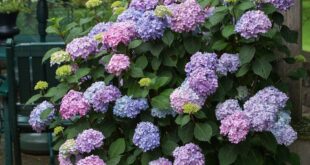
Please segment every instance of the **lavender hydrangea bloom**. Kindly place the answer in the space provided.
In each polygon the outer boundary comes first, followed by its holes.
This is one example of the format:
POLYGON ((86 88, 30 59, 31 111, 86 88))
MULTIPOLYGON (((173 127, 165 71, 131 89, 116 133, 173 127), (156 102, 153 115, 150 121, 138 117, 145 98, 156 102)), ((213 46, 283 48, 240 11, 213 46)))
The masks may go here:
POLYGON ((279 144, 283 144, 287 146, 291 145, 297 138, 297 132, 295 132, 293 128, 290 125, 279 122, 278 122, 274 124, 274 125, 270 130, 273 135, 274 135, 276 139, 279 144))
POLYGON ((159 159, 151 161, 150 163, 149 161, 149 165, 172 165, 172 162, 165 158, 161 157, 159 159))
POLYGON ((75 115, 85 116, 90 109, 90 105, 88 101, 83 97, 83 93, 72 90, 70 90, 63 98, 61 102, 60 109, 59 111, 62 118, 65 119, 69 119, 72 117, 77 116, 75 115))
POLYGON ((176 112, 171 109, 161 110, 157 108, 152 108, 151 111, 151 116, 159 118, 165 118, 169 115, 174 116, 176 116, 176 112))
POLYGON ((102 146, 103 144, 103 140, 105 139, 104 135, 100 132, 93 129, 87 129, 89 130, 85 130, 77 136, 76 141, 76 145, 77 151, 79 151, 81 153, 89 153, 93 150, 102 146))
POLYGON ((110 86, 105 86, 105 87, 97 91, 94 96, 91 103, 92 104, 95 111, 105 113, 108 109, 109 102, 110 103, 116 101, 117 99, 121 97, 121 93, 118 88, 112 85, 108 85, 110 86))
POLYGON ((198 94, 205 97, 215 93, 218 87, 218 78, 214 71, 209 69, 197 69, 191 73, 188 79, 190 88, 192 89, 198 94))
POLYGON ((129 118, 134 118, 142 111, 147 109, 148 108, 148 104, 146 99, 132 99, 132 97, 130 96, 124 96, 118 99, 117 98, 115 105, 113 109, 113 114, 122 118, 128 117, 129 118))
POLYGON ((69 157, 64 157, 64 156, 60 154, 59 153, 58 158, 59 165, 73 165, 73 164, 70 159, 69 157))
POLYGON ((217 65, 218 59, 217 60, 217 55, 214 53, 204 53, 198 52, 191 56, 190 60, 191 61, 187 63, 185 67, 185 71, 188 75, 195 70, 202 68, 205 69, 215 70, 217 65))
POLYGON ((248 133, 250 129, 250 121, 246 114, 242 111, 238 111, 232 114, 233 115, 228 116, 222 120, 221 119, 220 133, 225 136, 228 136, 229 141, 232 143, 237 144, 242 141, 245 140, 246 136, 248 133))
POLYGON ((265 15, 263 11, 258 10, 254 10, 252 11, 248 11, 242 15, 240 19, 237 22, 235 28, 235 30, 238 34, 239 32, 241 36, 247 39, 252 38, 257 38, 259 34, 262 34, 267 32, 272 26, 272 24, 270 20, 267 15, 265 15))
POLYGON ((78 161, 77 164, 78 165, 106 165, 106 163, 101 159, 97 156, 93 155, 92 155, 85 157, 85 158, 78 161))
POLYGON ((220 58, 218 61, 218 64, 216 69, 219 74, 224 75, 226 76, 228 72, 229 73, 233 73, 237 71, 240 65, 240 61, 239 56, 238 54, 232 54, 224 53, 220 58))
POLYGON ((118 22, 129 21, 137 22, 142 15, 143 13, 140 11, 133 8, 129 8, 127 9, 118 16, 117 20, 118 22))
POLYGON ((151 10, 155 8, 158 3, 158 0, 132 0, 130 4, 130 7, 143 12, 147 10, 151 10))
POLYGON ((197 144, 189 143, 183 146, 179 147, 178 147, 173 151, 173 155, 175 159, 173 163, 173 165, 204 165, 205 163, 205 158, 203 154, 202 155, 202 151, 197 144))
POLYGON ((183 106, 188 103, 192 103, 201 106, 204 104, 205 100, 205 98, 199 95, 193 90, 189 87, 189 84, 187 80, 184 81, 182 85, 173 91, 170 96, 170 103, 172 108, 176 113, 181 114, 183 113, 183 106))
POLYGON ((289 9, 294 5, 294 0, 266 0, 267 3, 271 3, 272 4, 278 9, 282 11, 285 11, 289 9))
POLYGON ((95 82, 88 88, 86 90, 83 94, 83 96, 87 101, 92 102, 94 96, 97 91, 103 89, 105 87, 105 83, 102 81, 97 81, 99 82, 95 82))
POLYGON ((204 10, 202 10, 201 6, 195 1, 197 0, 186 0, 186 1, 180 4, 175 5, 171 8, 173 15, 169 21, 171 29, 172 30, 179 33, 183 32, 187 32, 194 31, 198 25, 199 25, 204 22, 206 14, 205 14, 204 10))
POLYGON ((269 104, 259 103, 257 104, 253 104, 251 108, 249 109, 248 107, 244 109, 245 111, 245 112, 249 118, 250 119, 251 127, 253 130, 261 132, 266 130, 274 124, 276 120, 276 116, 278 109, 277 107, 269 104))
POLYGON ((55 110, 54 105, 46 101, 43 101, 43 102, 37 105, 32 111, 30 115, 30 117, 29 121, 28 121, 32 128, 34 130, 37 132, 41 132, 45 129, 47 125, 49 125, 53 118, 54 118, 55 114, 55 110), (45 110, 50 110, 50 112, 46 118, 45 119, 41 119, 41 115, 45 110))
POLYGON ((233 99, 229 99, 222 103, 219 103, 216 107, 216 116, 217 120, 222 120, 227 117, 231 115, 236 112, 241 111, 242 111, 242 110, 238 102, 238 100, 233 99))
POLYGON ((162 37, 167 26, 167 23, 165 19, 161 18, 155 16, 154 11, 146 11, 138 21, 137 24, 137 31, 139 35, 139 37, 145 41, 152 40, 154 40, 162 37))
POLYGON ((88 32, 88 37, 94 38, 93 37, 108 30, 108 28, 113 24, 110 22, 106 22, 108 23, 102 22, 97 24, 90 30, 89 34, 88 32))
POLYGON ((90 55, 96 51, 97 44, 96 41, 89 37, 80 37, 82 38, 77 38, 73 40, 67 45, 66 50, 70 55, 72 60, 74 61, 80 58, 86 60, 89 56, 90 55))
POLYGON ((138 147, 145 152, 152 150, 156 148, 160 145, 160 133, 158 127, 153 124, 150 122, 140 122, 135 129, 135 132, 133 138, 133 143, 138 147))

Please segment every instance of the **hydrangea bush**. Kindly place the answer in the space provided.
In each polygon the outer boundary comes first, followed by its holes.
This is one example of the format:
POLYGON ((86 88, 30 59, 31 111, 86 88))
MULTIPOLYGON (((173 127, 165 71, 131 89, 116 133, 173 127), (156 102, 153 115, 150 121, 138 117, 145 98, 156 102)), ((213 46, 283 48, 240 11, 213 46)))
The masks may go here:
MULTIPOLYGON (((298 156, 286 148, 297 139, 297 134, 291 126, 290 110, 292 106, 287 94, 287 85, 280 80, 275 68, 277 62, 282 61, 289 63, 300 61, 291 55, 285 43, 297 42, 297 34, 283 24, 283 13, 294 4, 291 0, 279 1, 275 0, 265 1, 239 0, 235 1, 199 0, 176 1, 172 0, 133 0, 119 16, 108 22, 98 21, 96 25, 78 37, 69 41, 64 50, 55 49, 47 53, 45 60, 51 56, 50 64, 58 66, 56 77, 59 81, 58 86, 37 88, 41 92, 27 102, 32 103, 40 98, 45 100, 33 110, 29 122, 35 130, 40 132, 49 125, 49 129, 54 129, 54 149, 59 151, 60 164, 96 165, 133 164, 167 165, 242 164, 298 164, 298 156)), ((117 1, 111 6, 115 7, 122 3, 117 1)))

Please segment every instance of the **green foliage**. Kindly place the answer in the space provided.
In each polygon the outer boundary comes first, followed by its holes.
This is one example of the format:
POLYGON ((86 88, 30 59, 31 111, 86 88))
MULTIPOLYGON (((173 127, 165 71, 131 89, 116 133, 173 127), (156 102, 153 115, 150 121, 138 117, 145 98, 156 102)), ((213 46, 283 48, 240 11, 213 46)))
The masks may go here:
POLYGON ((29 10, 26 6, 27 1, 25 0, 1 0, 0 3, 0 13, 9 13, 7 14, 17 12, 21 11, 24 12, 30 11, 29 10))

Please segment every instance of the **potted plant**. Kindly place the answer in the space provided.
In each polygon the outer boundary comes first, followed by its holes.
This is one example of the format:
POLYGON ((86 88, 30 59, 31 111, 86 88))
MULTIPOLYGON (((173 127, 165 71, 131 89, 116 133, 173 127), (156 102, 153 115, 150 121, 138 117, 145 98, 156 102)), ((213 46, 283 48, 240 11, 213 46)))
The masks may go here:
POLYGON ((17 34, 19 33, 19 29, 16 26, 16 21, 19 11, 27 11, 28 9, 25 4, 25 0, 0 0, 0 40, 12 37, 17 34))

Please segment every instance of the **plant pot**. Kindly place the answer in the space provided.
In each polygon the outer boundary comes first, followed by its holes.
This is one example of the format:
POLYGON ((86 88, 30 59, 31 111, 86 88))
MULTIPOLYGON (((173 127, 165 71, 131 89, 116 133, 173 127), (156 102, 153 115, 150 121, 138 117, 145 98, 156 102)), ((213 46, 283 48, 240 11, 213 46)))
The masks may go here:
POLYGON ((8 38, 11 38, 16 35, 19 34, 20 30, 17 28, 16 23, 17 18, 18 14, 18 12, 13 12, 15 13, 0 13, 0 40, 4 40, 8 38))

